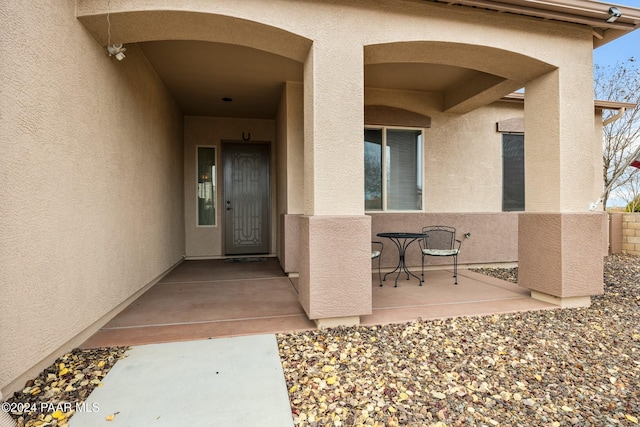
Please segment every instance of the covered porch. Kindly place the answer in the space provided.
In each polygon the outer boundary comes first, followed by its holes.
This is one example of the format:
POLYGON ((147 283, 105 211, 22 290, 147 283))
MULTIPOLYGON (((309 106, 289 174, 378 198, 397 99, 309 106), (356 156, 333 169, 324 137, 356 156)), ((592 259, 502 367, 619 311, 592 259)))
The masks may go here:
MULTIPOLYGON (((241 259, 184 261, 86 341, 82 347, 94 347, 144 344, 316 329, 316 324, 307 317, 299 302, 297 293, 298 279, 287 277, 281 269, 277 258, 271 257, 241 259)), ((361 317, 361 325, 371 325, 465 316, 476 316, 523 311, 552 309, 558 306, 532 299, 529 290, 508 282, 460 268, 457 286, 453 285, 452 273, 449 269, 426 270, 424 286, 419 286, 415 277, 408 281, 402 276, 398 281, 398 287, 394 289, 394 276, 389 276, 383 286, 379 286, 377 273, 372 274, 372 313, 361 317)))

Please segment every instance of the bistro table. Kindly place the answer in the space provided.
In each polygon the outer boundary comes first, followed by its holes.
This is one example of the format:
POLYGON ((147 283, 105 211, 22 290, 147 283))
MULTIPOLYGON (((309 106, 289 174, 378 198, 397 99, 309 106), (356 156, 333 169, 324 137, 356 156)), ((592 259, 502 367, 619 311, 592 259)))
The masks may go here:
POLYGON ((408 281, 411 275, 419 280, 419 285, 422 286, 422 279, 418 276, 410 272, 406 265, 405 258, 405 254, 408 247, 417 240, 425 238, 427 234, 421 233, 393 232, 387 232, 383 233, 378 233, 376 236, 390 239, 395 244, 398 249, 399 257, 399 261, 397 267, 392 271, 385 274, 383 281, 386 281, 387 275, 398 272, 395 281, 395 287, 397 287, 397 281, 403 271, 407 274, 407 279, 408 281))

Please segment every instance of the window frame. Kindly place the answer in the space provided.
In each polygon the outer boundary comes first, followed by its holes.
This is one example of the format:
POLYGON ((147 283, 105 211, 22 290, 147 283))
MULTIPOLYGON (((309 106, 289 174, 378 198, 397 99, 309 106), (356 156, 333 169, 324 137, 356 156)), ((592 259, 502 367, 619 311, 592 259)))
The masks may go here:
POLYGON ((218 213, 217 209, 218 205, 217 179, 218 169, 218 153, 217 146, 213 145, 197 145, 195 151, 195 187, 195 222, 196 228, 214 228, 218 227, 218 213), (213 224, 200 224, 200 208, 199 195, 200 173, 199 166, 200 150, 201 148, 212 149, 214 162, 215 173, 212 173, 212 197, 214 213, 213 216, 213 224))
MULTIPOLYGON (((362 201, 365 203, 365 213, 409 213, 424 212, 424 185, 425 181, 424 164, 424 143, 425 127, 395 126, 367 124, 363 130, 382 130, 382 139, 381 172, 382 176, 381 188, 382 208, 379 210, 366 210, 366 199, 362 201), (387 155, 386 151, 387 145, 387 130, 420 131, 420 137, 415 161, 419 161, 419 165, 416 169, 420 176, 420 208, 408 210, 404 209, 389 209, 387 205, 388 201, 387 188, 387 155)), ((366 142, 363 138, 363 144, 366 142)))

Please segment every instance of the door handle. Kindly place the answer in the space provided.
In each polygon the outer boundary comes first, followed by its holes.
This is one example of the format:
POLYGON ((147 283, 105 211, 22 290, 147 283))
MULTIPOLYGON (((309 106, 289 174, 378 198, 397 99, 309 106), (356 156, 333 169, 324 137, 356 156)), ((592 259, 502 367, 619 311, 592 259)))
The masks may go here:
POLYGON ((228 211, 233 209, 234 208, 230 207, 231 202, 228 199, 226 202, 227 205, 226 210, 228 211))

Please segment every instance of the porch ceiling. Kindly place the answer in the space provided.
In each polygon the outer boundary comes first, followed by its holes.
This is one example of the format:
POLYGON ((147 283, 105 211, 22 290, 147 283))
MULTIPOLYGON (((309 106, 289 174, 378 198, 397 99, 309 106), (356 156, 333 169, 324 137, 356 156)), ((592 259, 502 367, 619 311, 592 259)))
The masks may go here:
POLYGON ((303 81, 302 64, 294 60, 260 50, 247 47, 220 43, 196 41, 153 41, 139 44, 150 62, 178 104, 186 115, 270 119, 275 117, 284 81, 303 81), (231 98, 233 101, 224 101, 223 98, 231 98))
MULTIPOLYGON (((143 52, 180 107, 186 115, 267 119, 273 119, 276 114, 283 84, 287 81, 303 82, 303 64, 294 60, 252 48, 221 43, 194 41, 153 41, 138 43, 143 52), (232 102, 225 102, 222 98, 231 98, 232 102)), ((440 93, 445 97, 452 92, 452 88, 460 87, 465 82, 484 80, 491 75, 464 68, 439 64, 417 63, 387 63, 383 64, 369 64, 365 66, 365 86, 388 89, 411 90, 440 93)))

